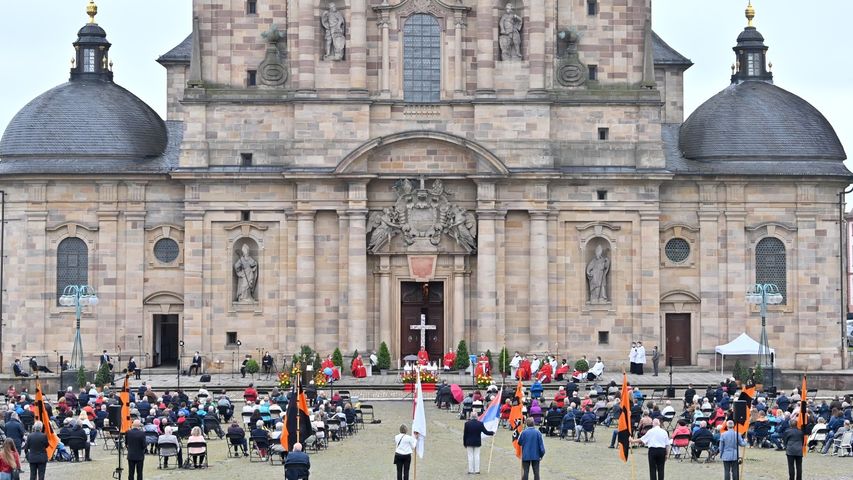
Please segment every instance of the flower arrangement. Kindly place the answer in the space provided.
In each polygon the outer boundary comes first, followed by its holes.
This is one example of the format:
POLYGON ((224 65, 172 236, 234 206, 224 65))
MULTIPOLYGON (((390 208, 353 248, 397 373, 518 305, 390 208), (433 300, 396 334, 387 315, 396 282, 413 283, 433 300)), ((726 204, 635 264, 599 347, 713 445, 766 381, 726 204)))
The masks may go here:
POLYGON ((476 376, 476 383, 479 388, 484 388, 490 386, 493 382, 492 376, 489 374, 480 374, 476 376))
POLYGON ((317 373, 314 378, 314 384, 317 388, 321 388, 326 386, 327 384, 327 380, 325 374, 321 371, 322 372, 317 372, 317 373))
MULTIPOLYGON (((420 374, 421 384, 436 384, 438 381, 438 376, 436 373, 425 370, 422 370, 420 374)), ((406 372, 404 371, 401 375, 401 382, 405 384, 415 384, 417 381, 417 371, 412 371, 406 372)))
POLYGON ((284 389, 288 389, 292 386, 291 375, 284 371, 281 371, 278 376, 279 384, 279 388, 284 389))

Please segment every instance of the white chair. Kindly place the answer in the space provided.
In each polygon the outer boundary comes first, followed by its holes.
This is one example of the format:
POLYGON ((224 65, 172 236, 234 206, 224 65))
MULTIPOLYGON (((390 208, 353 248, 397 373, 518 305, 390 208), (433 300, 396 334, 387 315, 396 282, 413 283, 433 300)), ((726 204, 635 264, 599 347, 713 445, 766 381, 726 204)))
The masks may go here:
POLYGON ((853 454, 853 448, 851 445, 851 441, 853 441, 853 431, 846 431, 841 438, 834 440, 834 446, 832 454, 835 455, 840 448, 841 452, 840 456, 848 456, 848 454, 853 454))

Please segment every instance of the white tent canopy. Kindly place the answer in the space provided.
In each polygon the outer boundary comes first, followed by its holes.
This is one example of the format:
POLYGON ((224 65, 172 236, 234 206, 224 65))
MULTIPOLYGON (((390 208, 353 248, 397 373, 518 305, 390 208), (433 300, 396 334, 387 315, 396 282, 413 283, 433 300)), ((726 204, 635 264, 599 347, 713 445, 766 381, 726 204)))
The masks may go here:
MULTIPOLYGON (((760 344, 745 333, 743 333, 732 341, 726 344, 717 346, 715 348, 715 353, 722 355, 721 368, 721 374, 723 370, 724 360, 726 355, 759 355, 760 344)), ((770 347, 769 352, 775 354, 775 350, 770 347)), ((715 356, 715 364, 716 362, 716 354, 715 356)))

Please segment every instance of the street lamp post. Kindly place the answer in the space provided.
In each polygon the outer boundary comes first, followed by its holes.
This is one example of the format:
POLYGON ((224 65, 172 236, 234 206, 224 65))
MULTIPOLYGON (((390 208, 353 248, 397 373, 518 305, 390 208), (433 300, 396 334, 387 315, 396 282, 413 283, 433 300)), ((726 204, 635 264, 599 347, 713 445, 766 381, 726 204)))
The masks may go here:
POLYGON ((72 367, 76 369, 84 365, 84 357, 80 330, 82 310, 82 307, 89 305, 97 305, 99 300, 93 288, 87 285, 69 285, 64 288, 63 293, 59 298, 59 304, 62 306, 72 306, 76 307, 76 330, 71 359, 72 367))
POLYGON ((766 328, 767 305, 774 305, 782 303, 783 299, 781 291, 777 285, 769 283, 765 284, 756 283, 747 291, 746 296, 747 303, 760 306, 761 326, 761 334, 758 353, 759 363, 765 370, 769 367, 771 375, 770 385, 773 386, 774 382, 773 362, 768 343, 766 328))
POLYGON ((180 390, 181 376, 181 360, 184 353, 184 348, 185 342, 180 339, 179 344, 180 349, 179 354, 177 361, 177 380, 178 390, 180 390))

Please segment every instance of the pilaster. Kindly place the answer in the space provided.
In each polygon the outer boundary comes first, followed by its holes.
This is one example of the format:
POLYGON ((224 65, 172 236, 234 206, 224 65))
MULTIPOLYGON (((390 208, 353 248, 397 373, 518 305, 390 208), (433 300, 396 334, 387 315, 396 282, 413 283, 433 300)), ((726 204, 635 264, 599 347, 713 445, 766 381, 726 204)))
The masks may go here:
POLYGON ((530 210, 529 215, 530 230, 529 253, 529 317, 530 351, 547 351, 549 343, 549 332, 548 319, 549 307, 548 262, 548 238, 547 211, 530 210))

